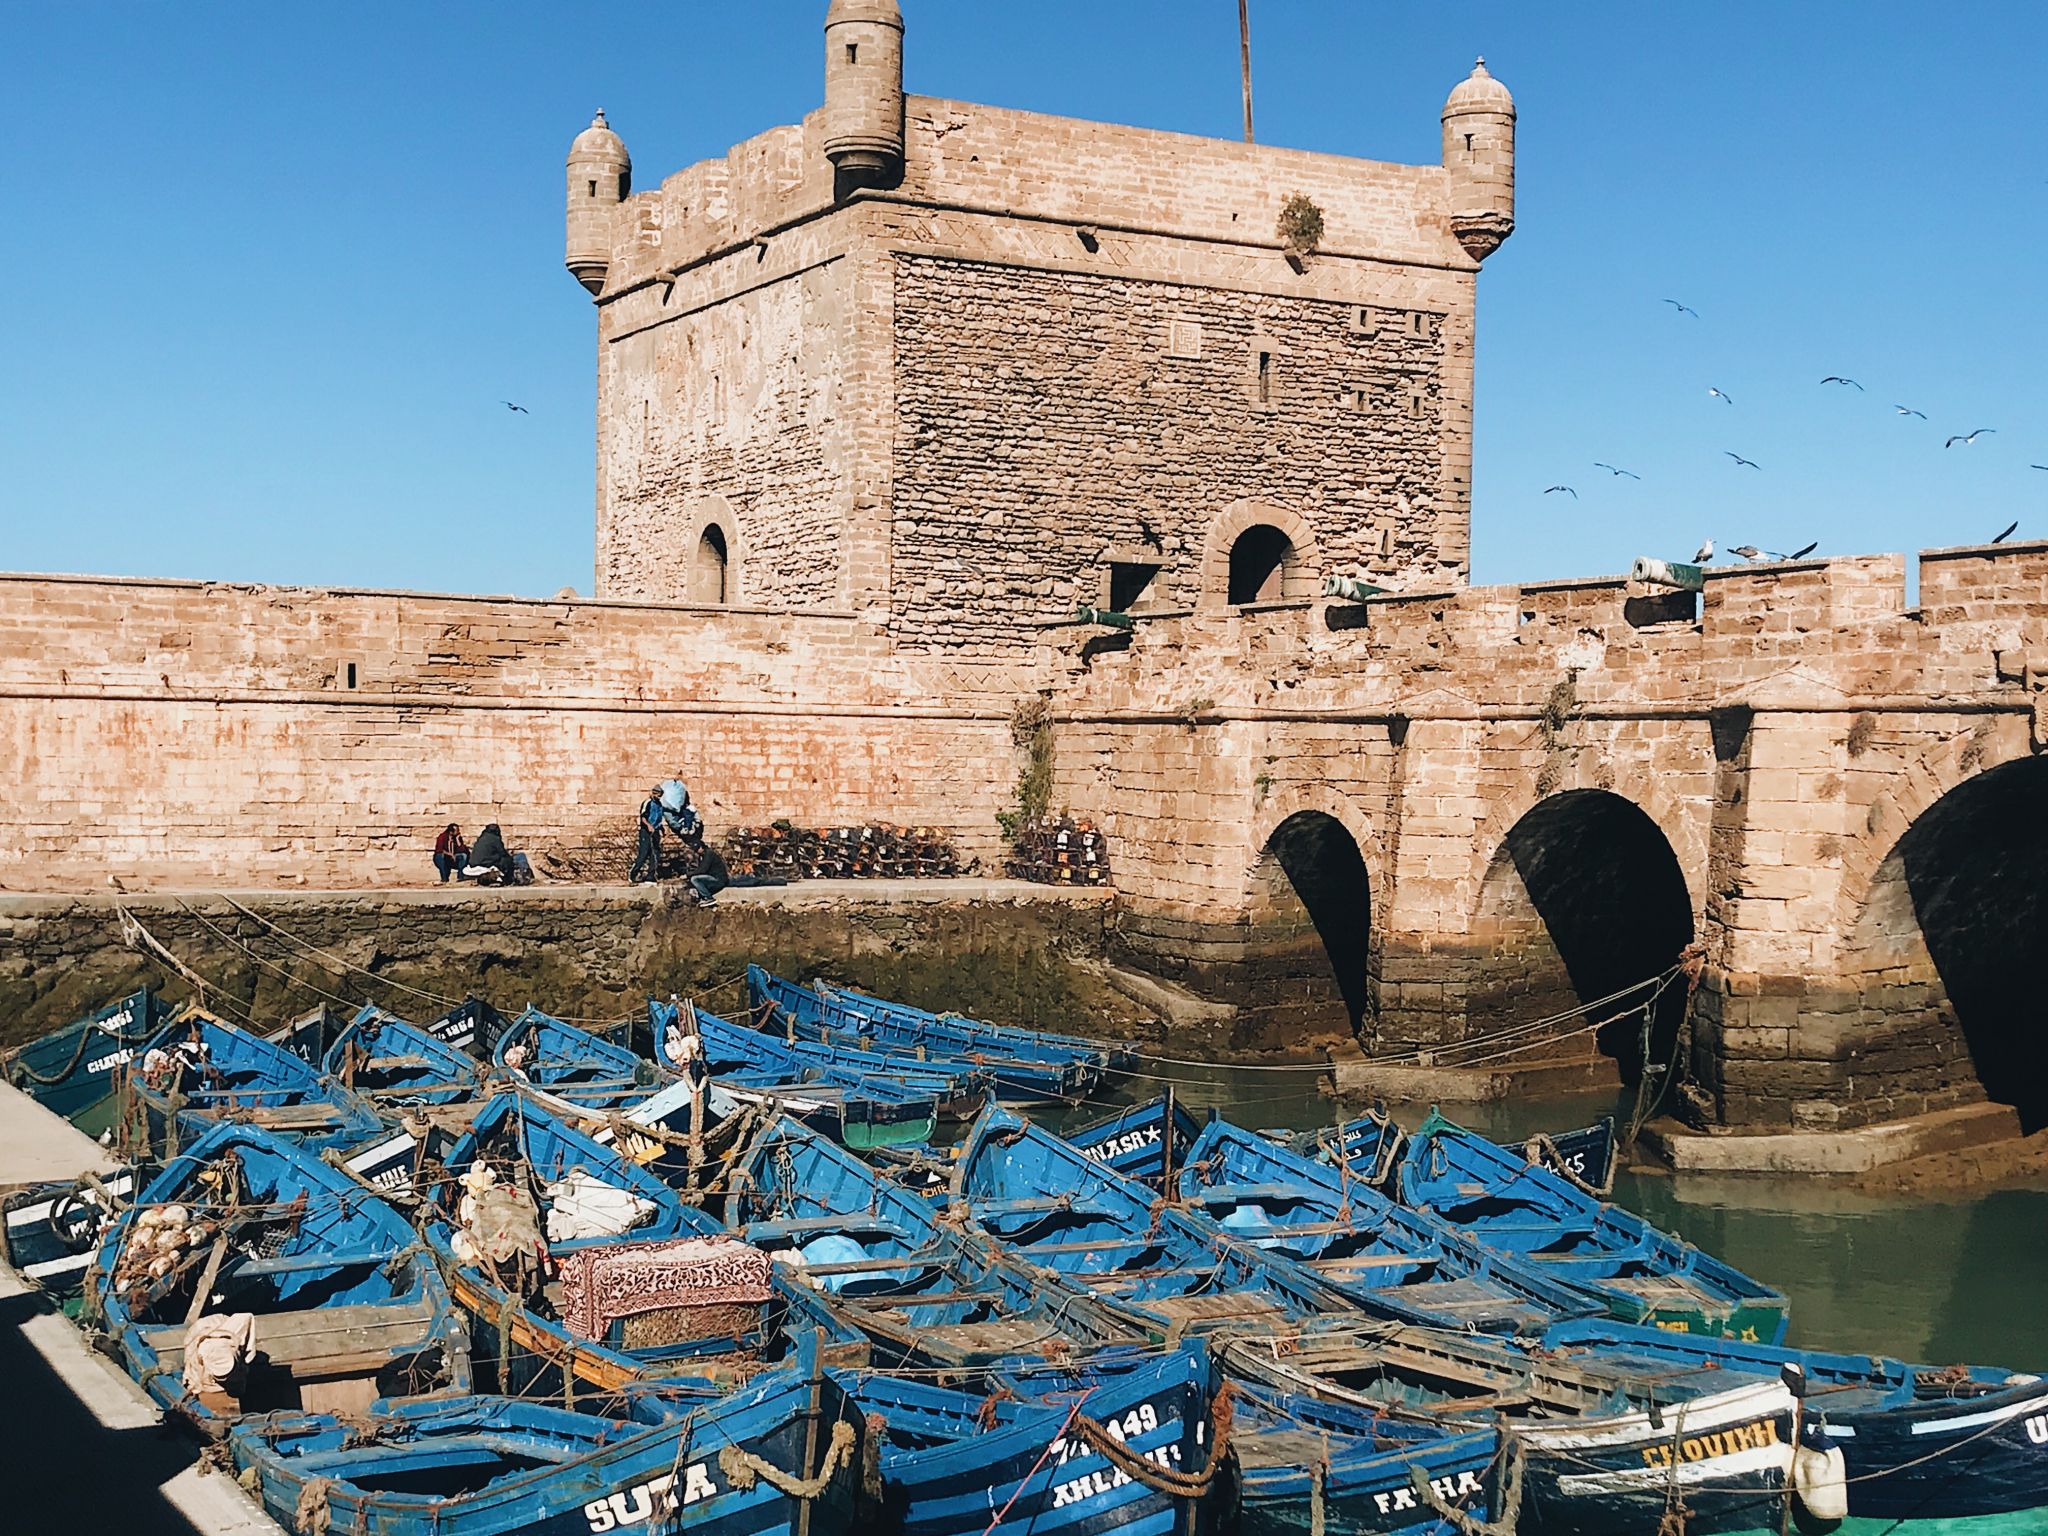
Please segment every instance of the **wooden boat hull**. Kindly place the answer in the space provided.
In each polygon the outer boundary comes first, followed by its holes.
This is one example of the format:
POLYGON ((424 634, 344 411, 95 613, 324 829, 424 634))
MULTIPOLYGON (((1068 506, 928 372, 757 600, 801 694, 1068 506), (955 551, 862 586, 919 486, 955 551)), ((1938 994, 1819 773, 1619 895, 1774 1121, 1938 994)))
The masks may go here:
POLYGON ((146 988, 5 1054, 6 1078, 53 1113, 77 1123, 89 1120, 113 1095, 119 1083, 119 1070, 137 1057, 145 1043, 162 1029, 168 1010, 146 988))
POLYGON ((1020 1383, 1022 1401, 988 1402, 916 1382, 860 1379, 851 1384, 856 1405, 922 1442, 905 1449, 886 1444, 879 1459, 883 1488, 882 1527, 906 1536, 983 1536, 993 1528, 1040 1536, 1181 1536, 1213 1530, 1221 1517, 1228 1479, 1218 1476, 1198 1492, 1180 1493, 1132 1476, 1097 1449, 1099 1434, 1116 1439, 1139 1457, 1174 1474, 1198 1475, 1215 1440, 1211 1368, 1205 1352, 1195 1349, 1147 1360, 1119 1372, 1079 1372, 1052 1388, 1046 1382, 1020 1383), (1093 1425, 1076 1424, 1084 1412, 1093 1425))
POLYGON ((460 1399, 378 1417, 372 1432, 322 1416, 279 1416, 245 1425, 231 1439, 237 1464, 255 1470, 261 1502, 286 1529, 303 1529, 298 1516, 310 1482, 321 1479, 330 1532, 343 1536, 607 1536, 607 1532, 658 1531, 667 1536, 840 1536, 855 1529, 860 1479, 860 1423, 835 1383, 784 1371, 736 1394, 653 1425, 588 1416, 502 1399, 460 1399), (818 1485, 810 1497, 797 1497, 758 1472, 764 1464, 786 1482, 818 1485))

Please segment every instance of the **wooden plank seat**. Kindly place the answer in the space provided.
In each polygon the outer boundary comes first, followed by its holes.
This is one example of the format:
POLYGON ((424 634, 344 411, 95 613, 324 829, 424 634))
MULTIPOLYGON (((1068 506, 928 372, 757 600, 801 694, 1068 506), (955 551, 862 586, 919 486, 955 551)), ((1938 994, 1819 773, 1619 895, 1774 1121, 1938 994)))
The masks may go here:
POLYGON ((1139 1304, 1181 1326, 1195 1324, 1269 1317, 1277 1322, 1284 1321, 1285 1314, 1279 1306, 1254 1293, 1231 1293, 1177 1296, 1145 1299, 1139 1304))
MULTIPOLYGON (((288 1368, 295 1377, 323 1377, 374 1372, 395 1356, 420 1349, 430 1340, 435 1319, 434 1308, 423 1300, 394 1303, 345 1305, 256 1315, 255 1348, 273 1365, 288 1368)), ((185 1325, 142 1330, 167 1370, 182 1371, 185 1325)))
POLYGON ((1438 1255, 1390 1254, 1362 1254, 1348 1257, 1309 1260, 1310 1266, 1320 1272, 1338 1271, 1347 1273, 1378 1268, 1414 1267, 1426 1272, 1434 1271, 1440 1262, 1438 1255))
POLYGON ((395 1249, 382 1248, 367 1250, 332 1250, 263 1258, 229 1259, 224 1276, 229 1279, 256 1277, 315 1270, 340 1269, 356 1266, 381 1265, 392 1259, 395 1249))

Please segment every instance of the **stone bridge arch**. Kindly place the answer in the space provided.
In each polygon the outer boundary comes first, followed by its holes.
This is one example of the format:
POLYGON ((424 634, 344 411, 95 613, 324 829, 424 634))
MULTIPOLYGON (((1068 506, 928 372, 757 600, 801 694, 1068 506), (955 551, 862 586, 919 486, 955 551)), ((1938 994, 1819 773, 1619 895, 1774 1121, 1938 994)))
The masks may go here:
POLYGON ((1701 909, 1680 853, 1687 827, 1675 796, 1646 782, 1621 790, 1597 767, 1567 784, 1539 786, 1502 802, 1474 847, 1483 860, 1469 927, 1474 975, 1467 997, 1467 1038, 1489 1035, 1584 1007, 1594 1007, 1581 1019, 1502 1044, 1507 1064, 1585 1056, 1588 1040, 1631 1084, 1640 1080, 1645 1064, 1671 1061, 1688 996, 1682 983, 1655 994, 1642 984, 1666 972, 1700 933, 1701 909), (1642 1009, 1655 999, 1646 1036, 1642 1009))
POLYGON ((1855 1060, 1847 1091, 1865 1117, 1890 1117, 1984 1098, 2013 1106, 2028 1131, 2048 1125, 2048 1010, 2043 1007, 2042 957, 2048 954, 2048 758, 2030 754, 2023 739, 1998 740, 1996 730, 1966 730, 1918 756, 1870 809, 1867 834, 1844 851, 1844 883, 1838 908, 1837 995, 1801 1022, 1803 1046, 1855 1060))
POLYGON ((1301 512, 1249 497, 1227 505, 1211 525, 1204 543, 1200 582, 1200 606, 1209 609, 1252 600, 1311 598, 1319 594, 1320 559, 1314 528, 1301 512), (1270 580, 1260 579, 1255 597, 1234 590, 1256 573, 1249 567, 1262 565, 1267 554, 1276 557, 1270 580))
POLYGON ((1269 1039, 1298 1043, 1307 1033, 1353 1035, 1376 1013, 1379 951, 1376 892, 1384 862, 1368 817, 1354 801, 1334 790, 1300 787, 1269 795, 1260 805, 1251 826, 1253 856, 1247 872, 1243 903, 1246 930, 1242 970, 1247 1011, 1269 1039))

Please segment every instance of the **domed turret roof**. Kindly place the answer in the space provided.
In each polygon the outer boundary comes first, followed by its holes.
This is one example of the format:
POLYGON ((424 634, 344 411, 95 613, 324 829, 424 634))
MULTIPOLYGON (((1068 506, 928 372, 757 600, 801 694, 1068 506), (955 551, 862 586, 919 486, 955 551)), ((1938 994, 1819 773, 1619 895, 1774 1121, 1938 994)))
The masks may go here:
POLYGON ((873 22, 902 28, 903 20, 897 0, 831 0, 825 21, 827 28, 842 22, 873 22))
POLYGON ((1514 106, 1511 94, 1505 86, 1488 72, 1482 56, 1476 62, 1471 75, 1454 87, 1447 98, 1443 112, 1444 116, 1470 112, 1514 112, 1514 106))
POLYGON ((628 156, 621 139, 608 125, 604 111, 600 108, 596 111, 590 126, 578 134, 572 143, 570 154, 574 157, 589 156, 623 160, 628 156))

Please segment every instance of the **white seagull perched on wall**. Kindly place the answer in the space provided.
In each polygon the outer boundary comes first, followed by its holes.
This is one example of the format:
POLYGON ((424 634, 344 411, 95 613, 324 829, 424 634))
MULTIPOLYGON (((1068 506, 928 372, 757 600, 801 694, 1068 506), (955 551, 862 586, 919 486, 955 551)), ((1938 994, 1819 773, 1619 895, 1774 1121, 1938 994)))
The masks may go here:
POLYGON ((1704 541, 1691 560, 1693 564, 1702 565, 1713 562, 1715 550, 1714 541, 1710 538, 1704 541))

